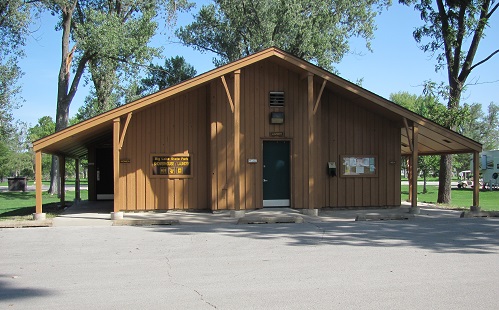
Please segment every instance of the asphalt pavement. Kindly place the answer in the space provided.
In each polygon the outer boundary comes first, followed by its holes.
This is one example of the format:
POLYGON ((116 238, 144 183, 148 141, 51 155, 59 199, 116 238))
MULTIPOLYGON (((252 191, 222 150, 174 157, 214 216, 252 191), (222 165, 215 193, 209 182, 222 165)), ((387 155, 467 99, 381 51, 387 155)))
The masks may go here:
MULTIPOLYGON (((225 214, 215 214, 210 218, 223 220, 203 221, 210 215, 185 213, 177 215, 183 224, 167 226, 117 226, 88 224, 39 228, 0 228, 0 309, 7 309, 256 309, 499 309, 499 218, 459 218, 457 211, 441 211, 423 207, 421 213, 412 219, 399 221, 353 221, 351 217, 356 211, 323 213, 318 217, 305 217, 304 223, 258 224, 240 224, 225 214), (199 219, 200 223, 186 221, 190 217, 199 219)), ((80 224, 86 217, 80 213, 80 224)), ((379 210, 386 213, 394 210, 379 210)))

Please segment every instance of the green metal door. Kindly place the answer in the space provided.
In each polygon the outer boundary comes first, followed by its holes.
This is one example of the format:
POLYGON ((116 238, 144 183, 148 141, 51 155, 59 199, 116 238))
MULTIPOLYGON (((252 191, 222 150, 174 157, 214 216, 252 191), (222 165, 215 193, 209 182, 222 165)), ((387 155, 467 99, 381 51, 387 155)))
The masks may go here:
POLYGON ((263 207, 290 207, 290 141, 263 141, 263 207))

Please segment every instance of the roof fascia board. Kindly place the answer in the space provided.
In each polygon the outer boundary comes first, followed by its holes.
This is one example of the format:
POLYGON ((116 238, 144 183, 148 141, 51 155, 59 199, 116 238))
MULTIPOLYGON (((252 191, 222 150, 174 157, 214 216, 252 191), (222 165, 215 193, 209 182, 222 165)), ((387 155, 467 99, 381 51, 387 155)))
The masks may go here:
POLYGON ((149 105, 174 95, 230 73, 249 65, 274 55, 275 48, 270 48, 218 68, 212 70, 186 81, 140 99, 92 118, 83 122, 72 126, 34 142, 33 143, 33 148, 35 152, 41 150, 45 147, 55 142, 62 140, 99 124, 103 124, 109 122, 111 127, 112 120, 116 118, 143 108, 149 105))
POLYGON ((273 47, 212 70, 186 81, 122 106, 70 127, 34 142, 33 147, 35 152, 41 150, 45 147, 55 142, 62 140, 92 127, 109 122, 110 127, 114 119, 143 108, 162 100, 220 77, 257 62, 261 60, 275 56, 326 80, 366 99, 380 106, 420 125, 441 133, 445 137, 452 139, 461 144, 475 151, 481 151, 483 145, 435 123, 416 114, 350 82, 304 60, 289 54, 277 48, 273 47))
POLYGON ((482 151, 482 145, 477 142, 448 129, 429 120, 417 114, 373 93, 358 86, 323 69, 301 59, 286 53, 283 51, 276 49, 275 52, 275 56, 287 61, 324 79, 364 98, 405 118, 414 122, 419 125, 426 127, 432 130, 442 132, 443 136, 453 139, 457 142, 473 150, 478 151, 482 151))

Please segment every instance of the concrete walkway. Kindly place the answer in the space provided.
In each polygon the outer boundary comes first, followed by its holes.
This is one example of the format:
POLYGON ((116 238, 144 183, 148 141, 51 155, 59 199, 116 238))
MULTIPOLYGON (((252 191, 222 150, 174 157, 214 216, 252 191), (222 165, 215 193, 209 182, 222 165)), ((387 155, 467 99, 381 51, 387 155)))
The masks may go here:
MULTIPOLYGON (((113 209, 112 201, 92 202, 84 201, 70 207, 60 215, 52 220, 52 226, 101 226, 124 225, 135 225, 134 222, 145 226, 168 222, 178 225, 206 225, 231 224, 264 223, 266 218, 272 222, 296 222, 319 223, 323 222, 354 221, 359 216, 381 220, 400 219, 400 215, 408 215, 410 209, 409 205, 403 205, 398 208, 372 209, 334 210, 320 210, 318 216, 305 215, 294 209, 286 208, 267 208, 245 212, 243 219, 232 217, 230 211, 200 212, 177 211, 157 212, 153 211, 139 212, 124 212, 123 221, 117 222, 111 220, 110 214, 113 209), (292 219, 303 219, 298 221, 292 221, 292 219)), ((410 219, 453 218, 459 218, 461 211, 442 209, 425 204, 420 204, 420 213, 410 219)))

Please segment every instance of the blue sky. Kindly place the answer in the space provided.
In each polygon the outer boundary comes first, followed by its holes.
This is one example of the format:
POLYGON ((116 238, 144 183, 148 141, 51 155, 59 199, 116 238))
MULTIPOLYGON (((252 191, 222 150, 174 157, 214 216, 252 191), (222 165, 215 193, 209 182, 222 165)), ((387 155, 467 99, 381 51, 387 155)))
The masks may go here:
MULTIPOLYGON (((422 84, 425 80, 446 81, 446 71, 435 72, 435 58, 419 49, 412 36, 413 29, 422 24, 418 13, 411 8, 395 4, 377 18, 378 27, 372 45, 373 53, 367 50, 363 41, 354 39, 351 43, 353 53, 345 56, 341 63, 336 65, 340 76, 354 82, 363 77, 363 87, 387 99, 391 93, 405 91, 419 95, 422 91, 422 84)), ((36 124, 38 119, 45 115, 55 118, 57 89, 57 76, 60 64, 60 47, 61 33, 54 30, 56 18, 46 13, 33 29, 36 30, 29 39, 26 49, 27 57, 21 61, 20 65, 25 74, 21 80, 23 103, 21 108, 14 111, 14 118, 32 125, 36 124)), ((474 83, 478 85, 470 85, 462 98, 462 102, 473 103, 482 103, 485 107, 491 102, 499 103, 499 54, 483 65, 476 68, 468 79, 468 83, 474 83)), ((163 30, 163 35, 154 38, 153 46, 164 46, 164 55, 168 57, 182 55, 200 74, 213 69, 212 54, 204 54, 176 43, 170 43, 176 40, 171 31, 163 30)), ((499 18, 496 12, 486 38, 482 40, 475 60, 481 60, 499 47, 499 18)), ((89 91, 82 79, 70 109, 70 115, 74 116, 89 91)), ((181 13, 176 26, 187 24, 192 21, 192 13, 181 13)))

